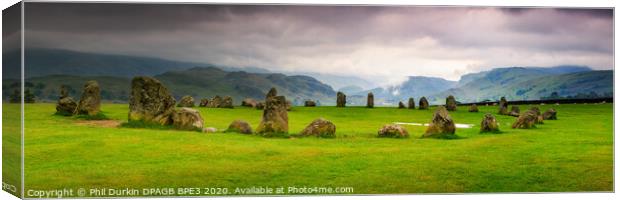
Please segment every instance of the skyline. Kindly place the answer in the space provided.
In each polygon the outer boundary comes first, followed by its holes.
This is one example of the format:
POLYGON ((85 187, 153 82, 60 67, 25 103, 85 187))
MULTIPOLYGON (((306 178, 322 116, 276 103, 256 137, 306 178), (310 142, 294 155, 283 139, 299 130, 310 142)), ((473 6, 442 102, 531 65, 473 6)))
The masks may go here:
POLYGON ((30 3, 26 12, 26 47, 56 48, 97 53, 133 55, 238 67, 258 67, 281 72, 308 72, 355 76, 369 80, 397 83, 407 76, 429 76, 455 80, 464 74, 487 70, 498 67, 529 66, 585 65, 595 69, 613 69, 613 9, 506 8, 488 7, 351 6, 265 5, 130 4, 30 3))

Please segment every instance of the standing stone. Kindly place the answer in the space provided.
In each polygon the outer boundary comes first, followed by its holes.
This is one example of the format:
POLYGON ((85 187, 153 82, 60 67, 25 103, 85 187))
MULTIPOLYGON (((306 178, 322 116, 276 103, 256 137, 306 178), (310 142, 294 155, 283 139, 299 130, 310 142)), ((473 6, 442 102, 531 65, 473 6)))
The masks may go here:
POLYGON ((520 115, 520 110, 518 106, 514 105, 512 107, 511 105, 511 110, 508 114, 508 115, 516 117, 519 117, 520 115))
POLYGON ((209 102, 209 99, 208 98, 204 98, 200 100, 200 102, 199 106, 202 107, 207 107, 209 102))
POLYGON ((404 103, 401 101, 399 101, 398 106, 399 109, 404 109, 405 107, 404 103))
POLYGON ((501 115, 507 115, 509 114, 508 107, 508 103, 506 99, 504 98, 506 97, 501 97, 500 101, 499 102, 499 112, 497 112, 501 115))
POLYGON ((256 130, 257 133, 266 136, 272 136, 275 134, 281 133, 288 134, 288 117, 286 107, 286 100, 284 96, 277 96, 277 91, 273 87, 266 97, 265 103, 265 107, 263 113, 262 119, 259 125, 256 130))
POLYGON ((419 101, 419 109, 421 110, 425 110, 429 108, 429 104, 426 98, 425 97, 421 97, 419 101))
POLYGON ((160 81, 150 77, 139 77, 141 76, 133 78, 131 86, 131 93, 129 103, 129 108, 130 110, 128 116, 129 121, 141 121, 163 125, 167 125, 172 124, 172 116, 176 102, 175 100, 169 92, 166 87, 163 86, 160 81))
POLYGON ((476 104, 471 104, 468 110, 470 112, 479 112, 479 111, 476 104))
POLYGON ((248 122, 241 120, 234 120, 229 126, 227 130, 224 132, 234 132, 246 134, 250 134, 252 133, 252 129, 248 122))
POLYGON ((186 95, 187 96, 183 96, 180 100, 177 106, 180 107, 194 107, 194 98, 192 96, 186 95))
POLYGON ((402 126, 391 124, 386 124, 388 125, 384 125, 378 132, 378 137, 382 137, 401 138, 405 138, 409 137, 408 131, 404 128, 402 126))
POLYGON ((315 102, 310 100, 306 100, 304 103, 304 106, 307 107, 315 107, 316 105, 316 103, 315 102))
POLYGON ((556 114, 557 116, 557 111, 555 109, 551 108, 549 109, 544 113, 543 114, 543 119, 546 120, 557 120, 556 114))
POLYGON ((241 106, 248 107, 256 107, 257 101, 255 99, 249 98, 247 98, 242 101, 241 106))
POLYGON ((74 114, 83 115, 88 115, 92 116, 97 115, 100 111, 100 105, 101 101, 100 90, 99 86, 97 82, 93 80, 87 82, 84 86, 83 92, 75 111, 74 110, 74 114))
POLYGON ((367 106, 365 107, 370 108, 374 108, 374 94, 371 92, 367 94, 367 106))
POLYGON ((179 110, 175 111, 172 116, 173 126, 178 129, 185 130, 202 130, 204 125, 204 121, 201 116, 199 112, 197 110, 185 107, 184 107, 179 110))
POLYGON ((302 130, 300 134, 302 136, 310 136, 323 137, 332 138, 337 136, 335 134, 336 130, 336 126, 331 122, 322 118, 319 118, 310 123, 307 127, 302 130))
POLYGON ((337 92, 337 107, 345 107, 346 105, 346 96, 345 94, 341 92, 337 92))
POLYGON ((209 102, 207 107, 214 108, 219 108, 223 100, 222 99, 219 95, 216 95, 216 96, 212 98, 210 102, 209 102))
POLYGON ((221 102, 219 106, 219 108, 234 108, 233 104, 233 100, 232 97, 228 96, 225 96, 221 102))
POLYGON ((413 98, 409 98, 408 101, 408 109, 415 109, 415 102, 413 98))
POLYGON ((529 110, 528 110, 520 115, 518 119, 512 124, 512 128, 527 129, 536 127, 535 126, 535 124, 537 119, 537 115, 535 111, 529 110))
POLYGON ((499 126, 497 122, 495 117, 492 114, 488 113, 484 115, 484 117, 482 121, 481 120, 481 125, 480 132, 499 132, 499 126))
POLYGON ((457 107, 457 104, 454 96, 451 95, 446 98, 446 109, 449 111, 456 111, 457 107))
POLYGON ((67 116, 71 116, 76 109, 77 105, 77 104, 73 99, 73 98, 68 95, 68 91, 66 87, 67 86, 62 85, 60 91, 60 96, 56 106, 57 114, 67 116))
POLYGON ((423 136, 424 138, 433 137, 438 138, 436 137, 441 137, 445 136, 454 135, 456 128, 455 124, 451 118, 447 110, 444 106, 439 106, 435 112, 432 120, 423 136))
POLYGON ((539 108, 535 106, 533 107, 532 107, 529 109, 535 113, 536 120, 536 124, 544 124, 544 119, 539 108))

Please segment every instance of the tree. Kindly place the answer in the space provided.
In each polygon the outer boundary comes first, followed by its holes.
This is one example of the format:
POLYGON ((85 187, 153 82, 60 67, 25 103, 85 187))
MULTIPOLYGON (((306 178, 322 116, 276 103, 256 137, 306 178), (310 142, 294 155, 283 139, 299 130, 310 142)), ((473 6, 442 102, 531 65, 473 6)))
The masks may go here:
POLYGON ((34 103, 35 101, 35 95, 31 93, 30 89, 26 89, 24 92, 24 103, 34 103))

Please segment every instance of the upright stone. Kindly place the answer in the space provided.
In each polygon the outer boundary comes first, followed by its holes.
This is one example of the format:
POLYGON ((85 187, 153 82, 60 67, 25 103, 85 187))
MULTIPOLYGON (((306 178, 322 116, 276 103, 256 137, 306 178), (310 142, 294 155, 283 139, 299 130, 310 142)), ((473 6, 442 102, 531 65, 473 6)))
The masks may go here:
POLYGON ((68 91, 68 90, 64 84, 60 89, 60 96, 56 106, 57 114, 66 116, 70 116, 73 115, 74 111, 76 110, 77 104, 73 99, 73 98, 69 96, 68 91))
POLYGON ((454 135, 456 128, 455 124, 449 115, 447 109, 443 106, 439 106, 435 112, 432 120, 423 137, 427 138, 430 137, 442 137, 447 136, 454 135))
POLYGON ((286 100, 284 96, 277 96, 277 91, 273 87, 266 97, 265 103, 265 107, 263 111, 262 119, 259 125, 256 130, 257 133, 264 136, 272 136, 280 134, 288 135, 288 117, 286 107, 286 100))
POLYGON ((367 94, 367 106, 365 107, 370 108, 374 108, 374 94, 371 92, 367 94))
POLYGON ((537 115, 535 111, 529 110, 525 112, 520 114, 519 118, 512 124, 512 128, 527 129, 536 127, 535 126, 535 124, 537 119, 537 115))
POLYGON ((316 105, 316 103, 315 102, 310 100, 306 100, 304 103, 304 106, 307 107, 315 107, 316 105))
POLYGON ((425 97, 421 97, 419 101, 419 106, 418 106, 420 110, 425 110, 429 108, 429 104, 426 98, 425 97))
POLYGON ((468 110, 470 112, 479 112, 479 111, 476 104, 471 104, 468 110))
POLYGON ((345 107, 346 105, 346 96, 345 94, 341 92, 337 92, 337 107, 345 107))
POLYGON ((214 108, 219 108, 223 100, 219 95, 216 95, 216 96, 212 98, 210 102, 209 102, 207 107, 214 108))
POLYGON ((481 123, 480 133, 487 132, 499 132, 499 126, 496 119, 492 114, 488 113, 486 113, 481 123))
POLYGON ((549 109, 544 113, 543 114, 543 119, 546 120, 557 120, 557 111, 555 109, 551 108, 549 109))
POLYGON ((532 106, 529 110, 533 111, 535 114, 536 120, 536 124, 544 124, 544 119, 539 108, 535 106, 533 108, 532 106))
POLYGON ((508 103, 505 97, 501 97, 500 101, 499 102, 499 109, 498 113, 501 115, 507 115, 509 114, 508 107, 508 103))
POLYGON ((403 102, 401 101, 399 101, 398 106, 399 109, 403 109, 406 108, 403 102))
POLYGON ((202 107, 207 107, 209 102, 209 99, 208 98, 204 98, 200 100, 199 106, 202 107))
POLYGON ((100 90, 99 86, 97 82, 93 80, 86 82, 83 89, 82 95, 73 114, 86 115, 92 115, 90 116, 97 115, 100 111, 100 105, 101 101, 100 90))
POLYGON ((511 110, 508 115, 516 117, 519 117, 520 113, 520 110, 518 106, 514 105, 512 105, 511 108, 511 110))
POLYGON ((176 102, 165 86, 162 85, 160 81, 150 77, 139 77, 141 76, 133 78, 131 86, 131 93, 129 101, 129 108, 130 110, 128 116, 129 121, 141 121, 163 125, 168 125, 172 124, 172 116, 176 102))
POLYGON ((194 107, 194 98, 192 96, 186 95, 181 98, 177 106, 180 107, 194 107))
POLYGON ((234 108, 233 104, 233 100, 231 96, 225 96, 221 102, 219 106, 221 108, 234 108))
POLYGON ((413 98, 409 98, 408 101, 408 109, 415 109, 415 102, 413 98))
POLYGON ((446 109, 449 111, 456 111, 457 107, 457 104, 454 96, 451 95, 446 98, 446 109))

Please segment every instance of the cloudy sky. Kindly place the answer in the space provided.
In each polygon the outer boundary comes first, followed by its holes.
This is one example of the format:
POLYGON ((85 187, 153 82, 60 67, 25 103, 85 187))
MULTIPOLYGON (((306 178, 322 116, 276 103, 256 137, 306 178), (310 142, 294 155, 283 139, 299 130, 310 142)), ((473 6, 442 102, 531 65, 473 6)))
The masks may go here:
POLYGON ((609 9, 500 8, 486 7, 427 7, 327 6, 259 5, 206 5, 194 4, 184 5, 31 3, 26 5, 26 47, 43 47, 105 53, 139 55, 186 61, 206 62, 223 65, 263 67, 274 71, 293 72, 305 71, 357 76, 368 79, 394 82, 411 75, 433 76, 456 80, 463 74, 499 67, 522 66, 586 65, 596 69, 613 69, 613 11, 609 9))

